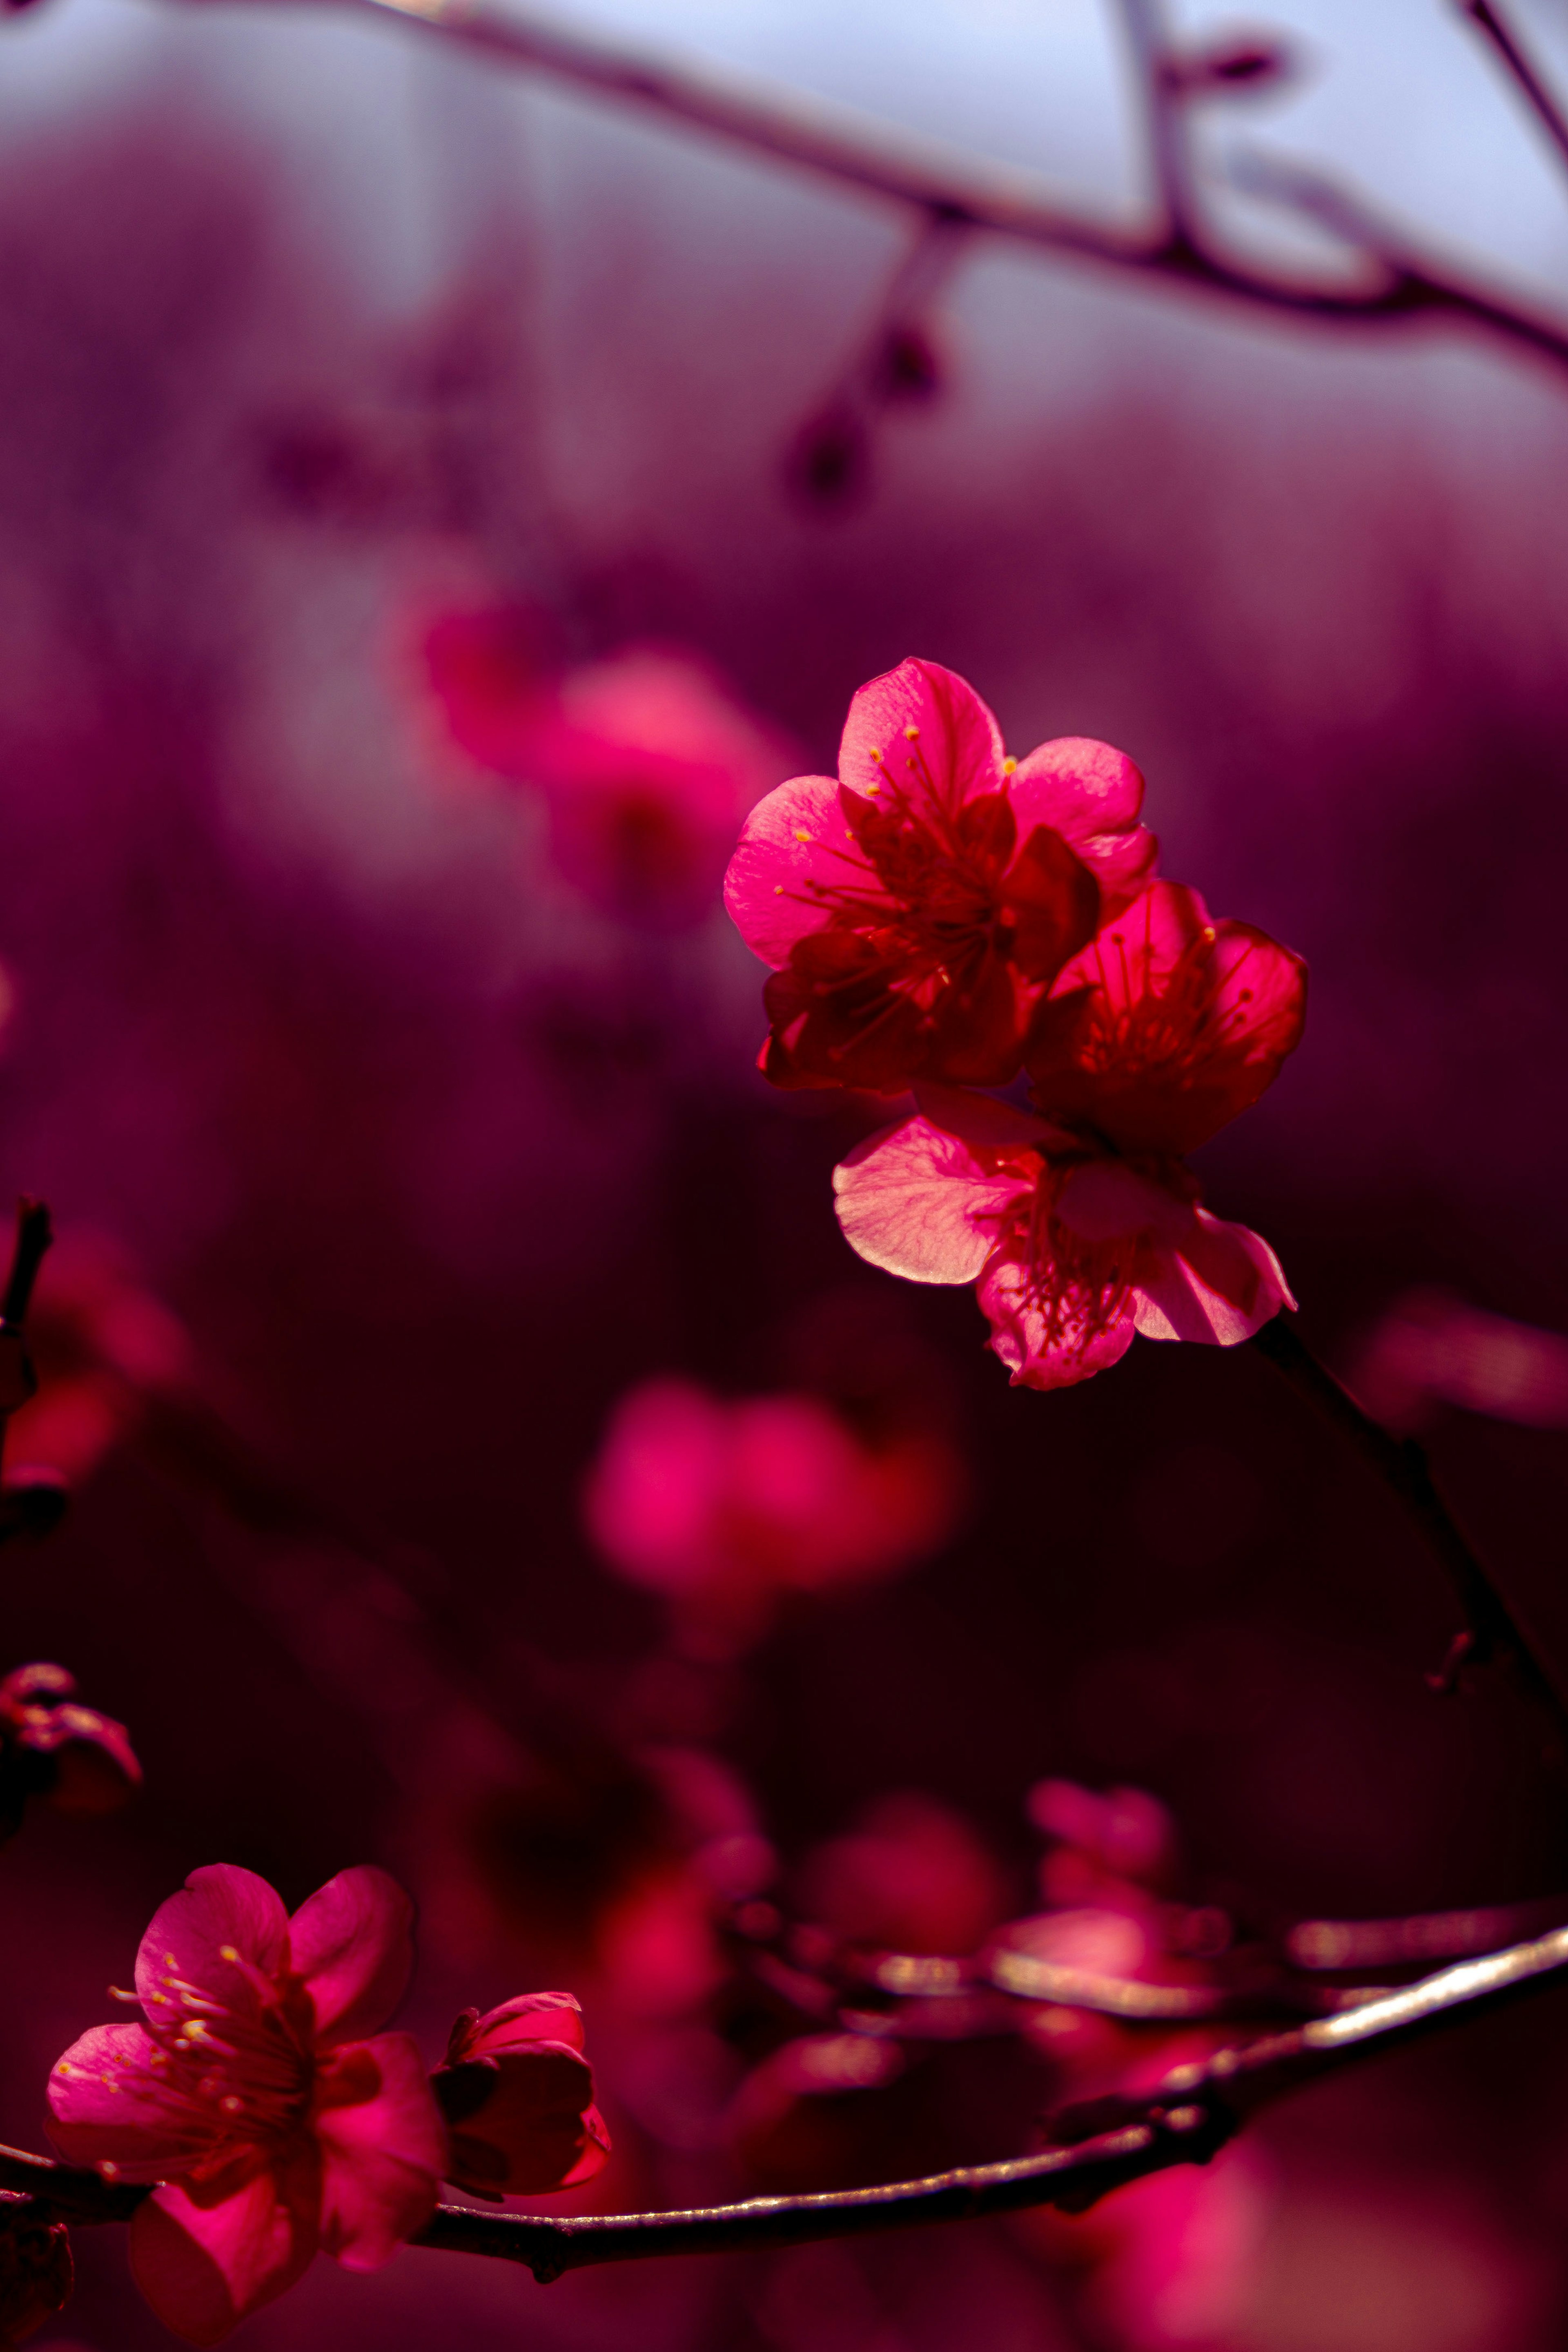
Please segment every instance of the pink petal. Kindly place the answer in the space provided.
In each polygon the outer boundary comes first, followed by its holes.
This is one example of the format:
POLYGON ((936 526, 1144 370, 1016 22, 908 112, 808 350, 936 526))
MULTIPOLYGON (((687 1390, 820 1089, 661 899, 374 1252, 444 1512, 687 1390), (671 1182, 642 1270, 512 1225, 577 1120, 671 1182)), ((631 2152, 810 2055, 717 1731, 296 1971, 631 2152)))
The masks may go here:
POLYGON ((545 2041, 581 2050, 584 2042, 581 2009, 574 1996, 565 1992, 544 1991, 515 1997, 480 2016, 469 2011, 455 2024, 448 2046, 447 2063, 455 2063, 545 2041))
POLYGON ((1191 1233, 1175 1246, 1161 1247, 1138 1276, 1137 1328, 1143 1336, 1161 1340, 1179 1339, 1229 1347, 1249 1338, 1282 1307, 1296 1306, 1275 1254, 1262 1238, 1243 1226, 1220 1220, 1195 1207, 1191 1233))
POLYGON ((1038 1116, 987 1095, 936 1082, 921 1081, 913 1090, 920 1113, 933 1126, 981 1150, 1010 1151, 1072 1145, 1073 1139, 1038 1116))
POLYGON ((1008 788, 1021 841, 1037 824, 1051 826, 1089 867, 1104 894, 1107 916, 1131 898, 1152 875, 1158 853, 1158 840, 1138 822, 1144 789, 1143 776, 1125 753, 1096 740, 1068 737, 1043 743, 1018 763, 1008 788))
POLYGON ((579 2053, 560 2044, 543 2043, 438 2072, 432 2083, 451 2126, 447 2179, 487 2197, 548 2192, 586 2179, 601 2169, 609 2153, 608 2135, 593 2105, 593 2072, 579 2053))
POLYGON ((853 837, 840 805, 838 784, 826 777, 802 777, 780 785, 760 801, 747 818, 725 877, 723 903, 752 950, 774 968, 784 967, 797 939, 818 929, 825 919, 820 891, 848 885, 880 895, 879 880, 853 837))
POLYGON ((1003 740, 994 715, 973 688, 957 674, 929 661, 910 658, 861 688, 853 698, 841 742, 838 775, 845 785, 862 794, 890 778, 951 811, 980 793, 996 791, 1002 782, 1003 740))
POLYGON ((201 2347, 220 2343, 241 2319, 295 2284, 317 2251, 310 2170, 305 2168, 282 2183, 270 2173, 262 2174, 234 2196, 204 2210, 175 2186, 161 2188, 138 2209, 131 2227, 130 2253, 133 2276, 153 2311, 173 2332, 201 2347))
POLYGON ((409 1897, 385 1872, 363 1864, 339 1873, 302 1906, 289 1923, 289 1965, 303 1979, 314 2003, 318 2045, 325 2047, 374 2032, 394 2010, 405 1989, 412 1968, 414 1906, 409 1897))
POLYGON ((866 1261, 910 1280, 956 1285, 976 1279, 994 1246, 996 1231, 1009 1208, 1031 1191, 1031 1176, 1007 1168, 993 1173, 963 1141, 920 1116, 857 1146, 833 1174, 839 1223, 851 1245, 866 1261))
POLYGON ((1100 1295, 1053 1278, 1052 1268, 1026 1268, 1016 1257, 998 1253, 978 1285, 978 1300, 992 1325, 991 1347, 1011 1372, 1013 1383, 1046 1390, 1075 1384, 1116 1363, 1131 1345, 1135 1332, 1131 1293, 1126 1294, 1108 1310, 1100 1295))
POLYGON ((68 2161, 82 2165, 111 2164, 129 2180, 161 2180, 198 2162, 220 2136, 216 2126, 189 2114, 188 2103, 175 2101, 167 2082, 168 2066, 160 2044, 139 2023, 95 2027, 78 2040, 55 2064, 48 2082, 48 2135, 68 2161))
POLYGON ((410 2034, 392 2033, 334 2050, 318 2070, 313 2126, 321 2158, 321 2244, 351 2270, 371 2270, 383 2264, 430 2217, 447 2160, 446 2131, 417 2044, 410 2034))
POLYGON ((246 1996, 248 1987, 241 1970, 223 1956, 226 1947, 238 1953, 241 1961, 271 1977, 283 1966, 288 1948, 288 1916, 279 1896, 262 1878, 236 1865, 216 1864, 197 1869, 187 1877, 184 1890, 160 1906, 142 1940, 136 1960, 135 1985, 151 2025, 158 2033, 177 2026, 184 2013, 175 1978, 228 2003, 246 1996))

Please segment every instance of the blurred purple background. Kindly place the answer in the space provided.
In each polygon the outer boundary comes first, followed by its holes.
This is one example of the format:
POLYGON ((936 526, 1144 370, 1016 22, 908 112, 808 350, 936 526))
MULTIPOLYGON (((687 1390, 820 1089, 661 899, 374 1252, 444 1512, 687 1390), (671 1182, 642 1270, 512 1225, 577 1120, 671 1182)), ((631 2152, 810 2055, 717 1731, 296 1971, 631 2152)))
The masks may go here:
MULTIPOLYGON (((101 1824, 37 1814, 4 1858, 12 1928, 0 1950, 0 2138, 36 2147, 47 2064, 105 2006, 153 1906, 201 1862, 245 1863, 298 1902, 335 1868, 382 1860, 422 1899, 422 1971, 408 2019, 436 2059, 453 2010, 547 1982, 580 1991, 618 2155, 584 2201, 663 2205, 1015 2153, 1064 2078, 1039 2040, 938 2049, 886 2087, 796 2100, 727 1990, 712 1903, 763 1894, 856 1933, 954 1949, 1042 1900, 1025 1796, 1046 1775, 1153 1790, 1180 1826, 1179 1891, 1253 1927, 1546 1896, 1568 1885, 1565 1775, 1504 1685, 1440 1703, 1423 1685, 1454 1627, 1441 1580, 1392 1507, 1256 1356, 1147 1347, 1081 1391, 1009 1392, 968 1296, 893 1286, 857 1264, 832 1221, 829 1170, 880 1115, 867 1099, 773 1095, 754 1074, 762 975, 718 908, 682 929, 623 919, 556 868, 542 792, 491 777, 453 743, 420 652, 444 613, 526 606, 564 673, 649 642, 705 663, 801 767, 828 768, 853 688, 913 651, 971 677, 1019 752, 1052 733, 1100 734, 1139 761, 1171 872, 1310 959, 1308 1040, 1266 1102, 1203 1157, 1209 1201, 1279 1247, 1314 1340, 1341 1367, 1413 1284, 1550 1331, 1568 1328, 1567 925, 1568 379, 1471 340, 1337 336, 977 244, 925 320, 940 383, 879 418, 858 497, 812 504, 787 462, 868 333, 908 226, 878 204, 329 12, 61 0, 5 27, 0 102, 0 958, 15 994, 0 1070, 0 1175, 53 1202, 63 1241, 39 1290, 46 1393, 12 1447, 79 1474, 64 1531, 9 1551, 5 1664, 58 1656, 132 1730, 148 1778, 135 1810, 101 1824), (583 1528, 581 1488, 621 1399, 660 1376, 727 1398, 815 1397, 871 1455, 940 1442, 952 1475, 903 1570, 824 1583, 769 1555, 767 1607, 681 1610, 612 1573, 583 1528), (835 1913, 886 1881, 887 1916, 835 1913)), ((237 2343, 700 2351, 1545 2352, 1563 2324, 1563 1995, 1282 2107, 1211 2172, 1147 2184, 1090 2218, 574 2277, 545 2293, 499 2267, 411 2251, 369 2283, 321 2264, 237 2343)), ((1132 213, 1142 196, 1116 47, 1089 0, 744 9, 640 5, 596 16, 1049 170, 1075 202, 1132 213)), ((1348 168, 1395 215, 1549 299, 1568 273, 1568 203, 1538 136, 1456 16, 1299 0, 1301 81, 1205 133, 1348 168)), ((1491 1416, 1472 1383, 1429 1426, 1439 1475, 1565 1676, 1564 1435, 1491 1416)), ((166 2340, 129 2284, 118 2233, 79 2232, 79 2295, 39 2345, 132 2352, 166 2340)), ((1226 233, 1300 261, 1261 208, 1219 196, 1226 233)), ((1566 70, 1563 24, 1542 5, 1517 21, 1566 70)))

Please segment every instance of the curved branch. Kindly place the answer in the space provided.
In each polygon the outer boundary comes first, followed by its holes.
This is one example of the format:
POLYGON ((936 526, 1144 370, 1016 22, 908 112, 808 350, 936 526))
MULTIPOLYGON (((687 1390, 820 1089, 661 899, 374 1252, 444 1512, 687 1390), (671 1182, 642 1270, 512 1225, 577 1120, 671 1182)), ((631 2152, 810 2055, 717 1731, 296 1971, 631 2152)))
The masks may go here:
POLYGON ((1425 317, 1468 323, 1568 366, 1568 321, 1547 318, 1392 247, 1367 248, 1383 281, 1371 290, 1342 290, 1269 277, 1219 257, 1195 240, 1181 214, 1148 239, 1065 211, 1052 201, 1037 173, 971 157, 856 110, 749 77, 633 48, 508 0, 340 0, 342 6, 416 25, 503 65, 546 73, 605 96, 626 100, 744 147, 943 219, 1073 257, 1315 321, 1386 328, 1425 317))
POLYGON ((1426 1451, 1416 1440, 1398 1440, 1371 1418, 1309 1349, 1294 1322, 1280 1314, 1263 1326, 1247 1343, 1272 1362, 1291 1385, 1342 1432, 1404 1507, 1447 1572, 1465 1615, 1466 1630, 1457 1640, 1436 1686, 1452 1689, 1458 1669, 1468 1663, 1485 1664, 1500 1655, 1508 1659, 1522 1689, 1552 1719, 1561 1736, 1568 1737, 1568 1706, 1526 1632, 1454 1519, 1432 1478, 1426 1451))

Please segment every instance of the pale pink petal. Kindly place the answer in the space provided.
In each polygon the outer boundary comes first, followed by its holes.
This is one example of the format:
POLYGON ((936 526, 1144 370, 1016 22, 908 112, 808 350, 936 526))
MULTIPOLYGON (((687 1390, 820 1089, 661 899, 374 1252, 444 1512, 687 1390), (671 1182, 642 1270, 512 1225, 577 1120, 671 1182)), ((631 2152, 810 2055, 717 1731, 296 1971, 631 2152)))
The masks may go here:
POLYGON ((992 1326, 991 1348, 1011 1372, 1013 1383, 1047 1390, 1077 1383, 1116 1363, 1131 1346, 1135 1331, 1131 1294, 1124 1294, 1109 1303, 1097 1292, 1054 1280, 1050 1267, 1028 1267, 1011 1255, 999 1252, 981 1279, 976 1296, 992 1326))
POLYGON ((225 1951, 237 1954, 239 1962, 271 1977, 283 1963, 288 1947, 288 1916, 280 1898, 263 1878, 237 1865, 216 1864, 199 1868, 187 1877, 184 1890, 165 1901, 154 1915, 138 1949, 135 1987, 154 2032, 177 2028, 184 2013, 179 1982, 212 1992, 226 2004, 246 1997, 247 1979, 225 1951))
POLYGON ((410 2034, 392 2033, 338 2049, 323 2059, 318 2072, 312 2123, 321 2158, 321 2244, 324 2250, 352 2270, 376 2269, 430 2217, 447 2160, 446 2131, 418 2046, 410 2034))
POLYGON ((200 2160, 219 2136, 216 2124, 192 2114, 188 2101, 175 2099, 168 2081, 168 2063, 160 2044, 139 2023, 94 2027, 70 2046, 52 2069, 47 2088, 49 2137, 68 2161, 81 2165, 110 2164, 129 2180, 162 2180, 200 2160))
POLYGON ((469 2012, 455 2025, 448 2046, 447 2063, 485 2056, 542 2041, 563 2044, 580 2051, 584 2045, 584 2031, 580 2005, 573 1994, 557 1991, 543 1991, 516 1997, 480 2016, 469 2012))
POLYGON ((136 2283, 159 2318, 175 2334, 198 2346, 216 2346, 248 2314, 279 2294, 299 2279, 314 2255, 317 2241, 306 2173, 296 2197, 270 2173, 260 2175, 233 2197, 205 2210, 176 2187, 161 2188, 137 2210, 130 2231, 130 2258, 136 2283))
POLYGON ((825 777, 803 777, 781 784, 756 804, 746 820, 725 878, 723 903, 752 952, 775 968, 784 965, 797 939, 819 928, 825 919, 823 892, 844 887, 880 895, 880 882, 858 846, 842 813, 837 782, 825 777))
POLYGON ((1039 824, 1054 828, 1090 869, 1101 888, 1108 916, 1131 898, 1152 875, 1158 853, 1157 838, 1138 822, 1144 789, 1143 776, 1125 753, 1096 740, 1068 737, 1045 742, 1020 761, 1010 781, 1009 793, 1020 842, 1039 824))
POLYGON ((838 1221, 852 1247, 867 1261, 909 1280, 958 1285, 976 1279, 995 1244, 996 1233, 1008 1210, 1031 1190, 1031 1177, 1014 1170, 989 1171, 964 1142, 920 1117, 870 1139, 858 1147, 833 1173, 838 1221))
POLYGON ((1296 1306, 1275 1254, 1262 1238, 1243 1226, 1220 1220, 1200 1208, 1194 1209, 1191 1232, 1177 1244, 1158 1246, 1138 1273, 1137 1329, 1146 1338, 1230 1346, 1248 1339, 1284 1307, 1296 1306))
POLYGON ((938 664, 911 657, 861 688, 853 698, 841 741, 838 775, 845 785, 863 794, 890 781, 908 789, 918 803, 931 801, 950 812, 978 794, 997 791, 1002 784, 1003 740, 994 714, 966 680, 938 664))
POLYGON ((318 2044, 324 2046, 363 2036, 384 2023, 404 1993, 412 1969, 414 1906, 409 1897, 384 1871, 363 1864, 339 1873, 302 1906, 289 1923, 289 1965, 303 1979, 314 2004, 318 2044))

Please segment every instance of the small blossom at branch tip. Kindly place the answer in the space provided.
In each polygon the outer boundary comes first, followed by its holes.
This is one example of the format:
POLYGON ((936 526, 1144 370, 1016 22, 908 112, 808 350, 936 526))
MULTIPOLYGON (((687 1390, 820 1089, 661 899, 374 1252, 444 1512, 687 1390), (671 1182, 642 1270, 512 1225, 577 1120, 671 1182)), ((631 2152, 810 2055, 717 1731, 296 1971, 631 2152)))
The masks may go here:
POLYGON ((773 969, 763 993, 771 1028, 761 1067, 776 1085, 900 1091, 917 1078, 1004 1086, 1018 1073, 1031 1014, 1066 962, 1091 941, 1103 917, 1125 907, 1152 873, 1158 845, 1138 820, 1143 781, 1129 759, 1108 745, 1073 737, 1042 744, 1022 761, 1007 760, 995 717, 964 679, 933 663, 911 658, 856 693, 841 742, 838 778, 802 777, 782 785, 752 811, 726 877, 726 906, 749 946, 773 969))
POLYGON ((507 2195, 541 2193, 578 2186, 596 2175, 610 2156, 610 2137, 594 2100, 593 2072, 583 2053, 583 2029, 578 2003, 569 1993, 543 1992, 516 1997, 482 2015, 472 2008, 461 2013, 452 2029, 446 2063, 431 2076, 432 2088, 449 2129, 447 2177, 456 2186, 494 2202, 507 2195))
POLYGON ((16 1830, 27 1797, 40 1796, 63 1811, 85 1816, 117 1811, 140 1787, 142 1774, 124 1726, 76 1700, 76 1680, 64 1667, 40 1662, 16 1669, 0 1682, 0 1836, 16 1830))
POLYGON ((132 2271, 154 2312, 178 2335, 197 2345, 218 2344, 242 2318, 297 2282, 319 2249, 356 2271, 380 2267, 430 2216, 447 2160, 446 2130, 413 2037, 374 2031, 401 1999, 412 1962, 412 1903, 388 1876, 371 1866, 342 1871, 290 1916, 271 1886, 246 1870, 222 1864, 197 1870, 153 1917, 137 1955, 134 1994, 146 2021, 100 2026, 81 2036, 55 2065, 48 2085, 49 2134, 65 2158, 125 2181, 159 2183, 131 2222, 132 2271))

